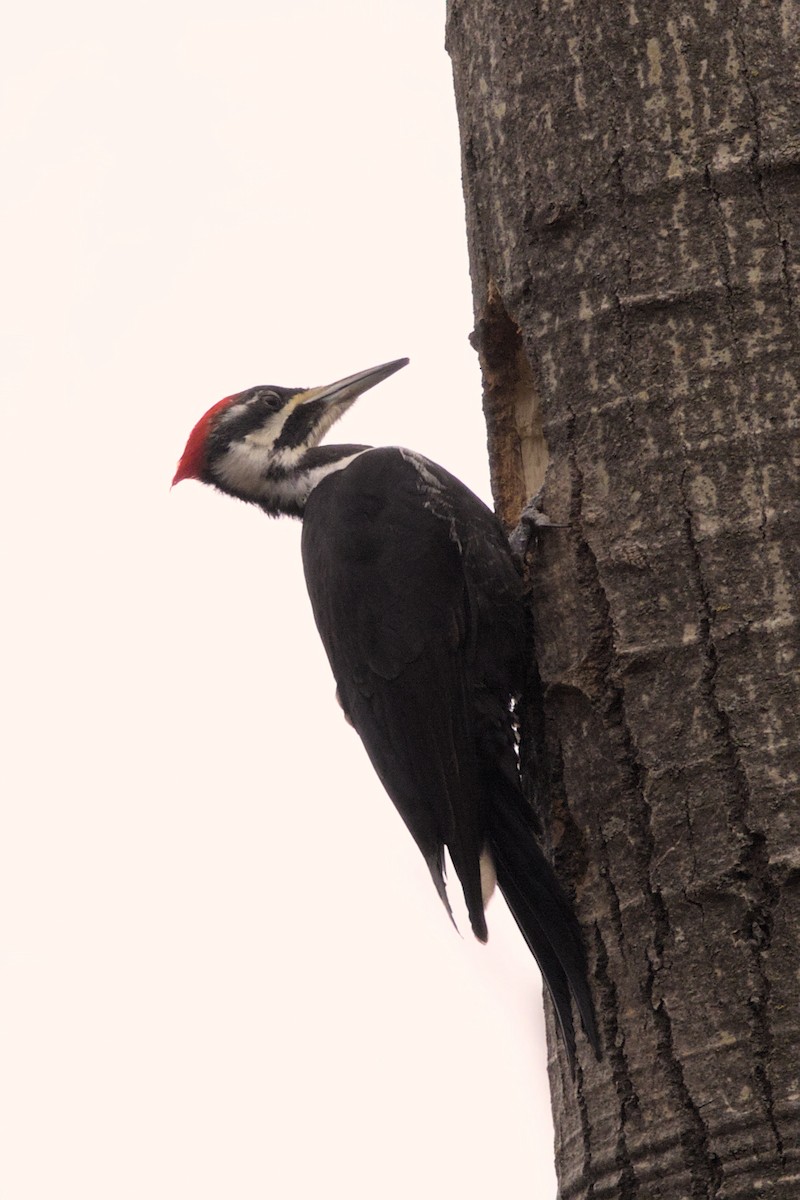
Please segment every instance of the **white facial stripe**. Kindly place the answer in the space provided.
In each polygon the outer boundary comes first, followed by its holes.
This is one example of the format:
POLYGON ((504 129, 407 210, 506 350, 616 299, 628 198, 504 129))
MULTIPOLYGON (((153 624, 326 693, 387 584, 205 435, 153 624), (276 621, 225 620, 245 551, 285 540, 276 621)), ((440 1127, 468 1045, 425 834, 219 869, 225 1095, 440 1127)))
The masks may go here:
POLYGON ((270 468, 279 467, 279 472, 265 473, 263 449, 246 441, 234 443, 215 463, 214 472, 222 486, 254 500, 279 506, 297 502, 304 503, 315 486, 326 476, 344 468, 364 451, 359 451, 347 457, 306 470, 292 470, 300 463, 306 447, 288 449, 270 459, 270 468))
POLYGON ((220 456, 214 464, 214 473, 218 475, 221 483, 245 494, 258 492, 263 475, 264 457, 263 450, 253 443, 249 436, 245 440, 232 443, 224 455, 220 456))
POLYGON ((485 847, 480 856, 480 877, 482 897, 484 908, 486 907, 494 892, 496 884, 496 872, 494 863, 490 851, 485 847))
MULTIPOLYGON (((319 443, 328 431, 353 401, 343 404, 332 403, 318 416, 312 432, 301 445, 281 450, 274 454, 273 461, 281 466, 290 466, 304 450, 319 443)), ((302 393, 291 399, 281 410, 270 417, 258 428, 247 434, 243 440, 251 445, 269 450, 279 439, 288 418, 299 405, 309 399, 309 393, 302 393)))
POLYGON ((264 448, 269 448, 278 438, 290 410, 288 404, 286 408, 268 418, 263 425, 247 434, 243 440, 247 444, 264 448))
POLYGON ((345 403, 337 402, 329 404, 320 416, 314 429, 313 441, 306 444, 317 445, 333 425, 343 414, 353 401, 351 400, 345 403))
POLYGON ((282 504, 297 502, 304 504, 313 489, 327 476, 345 468, 359 455, 355 454, 350 457, 297 474, 283 475, 265 480, 262 491, 265 500, 274 498, 282 504))

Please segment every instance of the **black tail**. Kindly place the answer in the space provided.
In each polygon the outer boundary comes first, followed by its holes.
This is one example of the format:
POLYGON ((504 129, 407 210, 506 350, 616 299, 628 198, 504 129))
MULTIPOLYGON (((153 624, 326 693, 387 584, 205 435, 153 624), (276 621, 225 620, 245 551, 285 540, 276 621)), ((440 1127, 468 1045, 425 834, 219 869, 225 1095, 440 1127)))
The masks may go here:
POLYGON ((488 815, 490 843, 496 869, 498 885, 531 951, 536 959, 551 995, 573 1074, 575 1066, 575 1038, 570 999, 570 994, 574 998, 585 1033, 599 1059, 600 1052, 592 999, 588 984, 586 957, 580 929, 572 908, 553 869, 538 845, 527 821, 516 805, 501 801, 491 805, 488 815))

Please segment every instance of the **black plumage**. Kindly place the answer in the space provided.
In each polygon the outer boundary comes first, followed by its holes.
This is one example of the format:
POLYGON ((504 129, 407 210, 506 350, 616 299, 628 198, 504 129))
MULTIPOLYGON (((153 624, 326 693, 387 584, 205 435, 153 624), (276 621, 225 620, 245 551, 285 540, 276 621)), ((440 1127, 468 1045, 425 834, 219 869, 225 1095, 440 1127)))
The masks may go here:
POLYGON ((598 1044, 580 929, 560 883, 534 836, 532 813, 524 797, 519 777, 512 706, 523 687, 527 638, 523 584, 503 530, 493 513, 453 475, 424 457, 403 449, 317 445, 324 433, 358 395, 406 363, 402 359, 317 389, 254 388, 223 400, 201 419, 190 437, 174 479, 197 478, 262 507, 268 513, 301 516, 303 565, 315 619, 333 671, 342 708, 360 735, 376 771, 425 858, 440 897, 450 911, 444 880, 444 850, 448 851, 463 890, 473 931, 486 941, 485 901, 491 869, 550 990, 571 1066, 576 1056, 570 996, 575 1000, 588 1040, 596 1051, 598 1044))
POLYGON ((438 891, 449 910, 443 875, 443 849, 447 848, 464 893, 474 934, 483 941, 487 937, 480 869, 480 854, 487 848, 497 872, 497 882, 548 984, 571 1061, 575 1055, 570 990, 592 1044, 597 1041, 580 931, 555 873, 535 840, 531 813, 520 787, 511 704, 523 685, 526 646, 523 584, 496 516, 455 477, 431 461, 392 447, 361 453, 347 468, 325 478, 311 493, 304 513, 302 549, 306 580, 317 625, 333 670, 342 706, 362 739, 373 765, 425 858, 438 891))

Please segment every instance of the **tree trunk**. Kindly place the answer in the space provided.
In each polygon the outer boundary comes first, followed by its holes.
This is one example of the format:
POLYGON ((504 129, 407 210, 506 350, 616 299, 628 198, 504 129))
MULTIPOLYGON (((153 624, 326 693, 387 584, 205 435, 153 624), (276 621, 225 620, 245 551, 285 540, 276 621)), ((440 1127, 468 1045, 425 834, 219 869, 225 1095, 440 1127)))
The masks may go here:
POLYGON ((575 1084, 548 1019, 560 1198, 800 1197, 800 791, 798 385, 800 364, 800 9, 796 0, 538 0, 451 0, 447 24, 459 112, 476 324, 498 511, 510 526, 546 476, 544 510, 569 528, 544 532, 530 557, 542 723, 536 746, 523 745, 523 761, 539 764, 535 791, 558 868, 571 886, 585 931, 605 1054, 596 1064, 583 1038, 575 1084))

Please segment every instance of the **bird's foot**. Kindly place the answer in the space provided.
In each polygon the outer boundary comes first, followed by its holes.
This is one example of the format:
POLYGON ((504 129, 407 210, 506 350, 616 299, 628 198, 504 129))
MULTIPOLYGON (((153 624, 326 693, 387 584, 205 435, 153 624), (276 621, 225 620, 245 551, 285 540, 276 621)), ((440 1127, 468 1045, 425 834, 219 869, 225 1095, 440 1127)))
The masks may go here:
POLYGON ((541 509, 542 495, 542 488, 528 501, 521 514, 518 523, 510 535, 509 542, 512 550, 522 560, 526 555, 539 530, 543 528, 568 528, 567 525, 553 522, 541 509))

